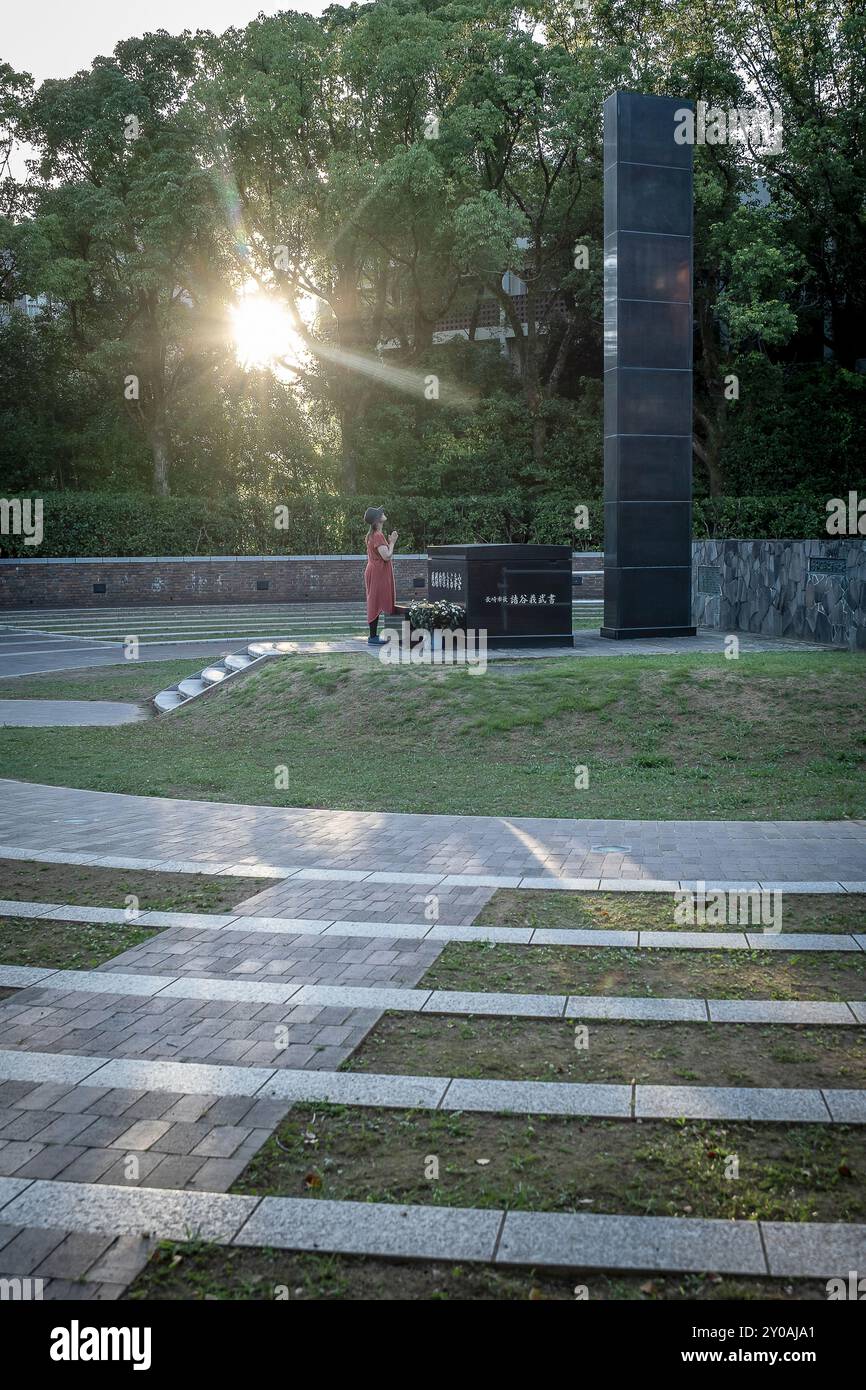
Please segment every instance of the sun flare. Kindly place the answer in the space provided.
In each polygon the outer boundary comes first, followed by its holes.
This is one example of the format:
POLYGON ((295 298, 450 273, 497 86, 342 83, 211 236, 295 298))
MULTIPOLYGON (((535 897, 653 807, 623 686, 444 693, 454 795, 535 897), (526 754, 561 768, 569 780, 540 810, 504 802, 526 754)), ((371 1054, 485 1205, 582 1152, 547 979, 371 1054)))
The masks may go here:
POLYGON ((232 332, 237 359, 245 368, 272 367, 282 361, 291 362, 296 360, 303 346, 301 337, 295 328, 287 308, 279 302, 259 293, 245 294, 231 310, 232 332))

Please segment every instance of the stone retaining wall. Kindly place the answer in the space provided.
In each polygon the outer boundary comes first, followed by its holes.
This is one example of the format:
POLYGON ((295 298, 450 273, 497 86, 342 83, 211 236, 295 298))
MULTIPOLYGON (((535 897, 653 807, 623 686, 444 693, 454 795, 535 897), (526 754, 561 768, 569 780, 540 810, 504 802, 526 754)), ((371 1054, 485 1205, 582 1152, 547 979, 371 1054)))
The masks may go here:
POLYGON ((801 639, 846 646, 853 650, 866 650, 866 541, 855 539, 802 540, 705 540, 693 542, 693 621, 698 625, 725 631, 743 631, 763 635, 801 639))

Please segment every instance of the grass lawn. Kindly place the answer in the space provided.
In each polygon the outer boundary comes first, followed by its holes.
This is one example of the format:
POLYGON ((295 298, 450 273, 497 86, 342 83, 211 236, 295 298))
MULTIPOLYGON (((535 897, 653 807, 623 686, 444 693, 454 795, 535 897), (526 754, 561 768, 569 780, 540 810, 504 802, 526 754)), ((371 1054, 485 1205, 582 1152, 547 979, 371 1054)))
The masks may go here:
POLYGON ((866 1086, 866 1027, 589 1021, 586 1046, 576 1047, 575 1023, 564 1021, 386 1014, 341 1070, 472 1078, 580 1083, 673 1085, 693 1082, 698 1085, 856 1088, 866 1086))
POLYGON ((866 816, 866 707, 862 697, 866 659, 849 653, 748 653, 735 662, 712 656, 571 658, 494 664, 482 675, 436 668, 387 668, 363 656, 291 657, 176 714, 119 729, 0 729, 0 752, 6 777, 122 792, 263 804, 419 812, 625 818, 832 818, 866 816), (575 790, 575 765, 589 767, 589 788, 575 790), (289 767, 288 788, 275 788, 275 768, 289 767))
MULTIPOLYGON (((686 931, 690 932, 711 931, 762 930, 760 922, 751 918, 741 925, 677 923, 674 915, 676 900, 671 893, 592 893, 540 890, 498 890, 475 918, 476 924, 544 929, 559 928, 621 930, 686 931)), ((866 894, 794 894, 782 893, 781 927, 783 932, 830 933, 866 933, 866 894)))
POLYGON ((225 913, 245 899, 273 885, 274 880, 242 877, 104 868, 93 866, 43 863, 36 861, 0 859, 0 898, 19 901, 35 901, 82 906, 124 907, 129 894, 138 897, 141 911, 171 911, 225 913))
POLYGON ((296 1105, 231 1189, 246 1194, 523 1210, 578 1211, 733 1219, 859 1221, 866 1215, 866 1129, 852 1126, 645 1121, 640 1125, 617 1120, 365 1109, 323 1104, 296 1105), (725 1157, 739 1156, 739 1179, 725 1178, 725 1157), (431 1179, 427 1156, 438 1158, 440 1176, 431 1179))
POLYGON ((33 676, 0 678, 0 698, 107 700, 135 701, 152 699, 154 695, 188 676, 198 675, 207 663, 207 655, 191 659, 155 662, 127 661, 111 666, 94 667, 33 676))
POLYGON ((107 925, 89 923, 0 918, 0 964, 68 970, 90 970, 157 935, 159 929, 138 927, 135 922, 107 925))
POLYGON ((589 994, 623 997, 695 997, 794 1000, 860 1000, 866 996, 866 955, 862 952, 790 952, 708 951, 564 947, 451 942, 423 978, 423 987, 431 989, 515 993, 589 994))

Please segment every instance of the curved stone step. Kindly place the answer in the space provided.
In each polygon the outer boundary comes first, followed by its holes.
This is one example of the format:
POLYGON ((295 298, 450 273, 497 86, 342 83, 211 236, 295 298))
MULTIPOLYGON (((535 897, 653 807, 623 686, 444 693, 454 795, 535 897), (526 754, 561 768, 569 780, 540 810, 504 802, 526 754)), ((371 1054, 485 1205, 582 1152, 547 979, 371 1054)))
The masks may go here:
POLYGON ((243 670, 252 663, 255 658, 247 653, 234 653, 228 655, 223 659, 226 666, 229 670, 234 671, 243 670))
POLYGON ((215 684, 227 678, 230 673, 224 665, 218 664, 207 667, 201 673, 200 679, 208 685, 215 684))
POLYGON ((179 683, 177 688, 185 698, 189 698, 198 695, 204 690, 208 688, 208 684, 199 677, 191 677, 183 680, 179 683))
POLYGON ((185 696, 176 688, 171 688, 159 692, 154 698, 153 703, 160 712, 167 712, 176 708, 185 702, 185 696))

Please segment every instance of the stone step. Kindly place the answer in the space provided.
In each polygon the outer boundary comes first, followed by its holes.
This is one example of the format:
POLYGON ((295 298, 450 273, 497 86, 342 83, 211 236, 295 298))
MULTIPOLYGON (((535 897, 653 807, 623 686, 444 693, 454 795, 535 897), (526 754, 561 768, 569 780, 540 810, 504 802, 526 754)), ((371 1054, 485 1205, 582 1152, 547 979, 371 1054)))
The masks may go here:
POLYGON ((153 703, 160 712, 169 712, 185 702, 185 697, 176 686, 172 688, 162 691, 155 697, 153 703))

